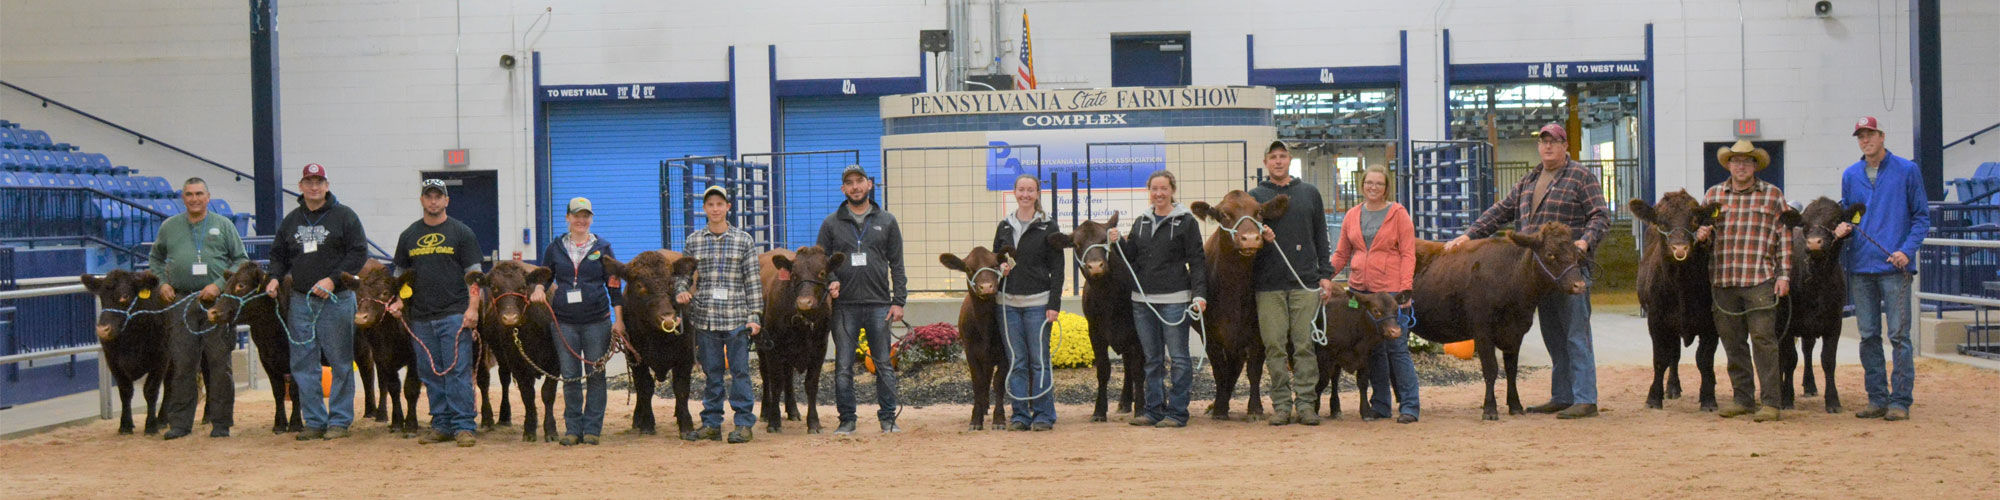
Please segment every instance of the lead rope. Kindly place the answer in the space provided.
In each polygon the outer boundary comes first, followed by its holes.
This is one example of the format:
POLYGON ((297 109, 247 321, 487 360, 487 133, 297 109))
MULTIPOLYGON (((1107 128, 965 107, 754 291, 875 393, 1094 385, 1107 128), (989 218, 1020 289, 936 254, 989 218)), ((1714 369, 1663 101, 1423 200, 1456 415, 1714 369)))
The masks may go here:
MULTIPOLYGON (((1326 299, 1323 298, 1319 307, 1317 307, 1310 334, 1313 342, 1322 346, 1327 345, 1325 305, 1326 299)), ((1281 261, 1286 265, 1291 277, 1300 288, 1318 294, 1326 293, 1320 287, 1307 285, 1303 280, 1298 277, 1298 273, 1280 245, 1273 241, 1273 248, 1277 251, 1281 261)), ((1238 228, 1246 219, 1255 225, 1260 236, 1266 226, 1259 221, 1248 216, 1241 216, 1235 223, 1228 227, 1218 228, 1235 236, 1238 228)))
MULTIPOLYGON (((1148 302, 1136 301, 1146 306, 1165 326, 1179 326, 1190 321, 1202 323, 1205 328, 1204 313, 1194 310, 1191 304, 1183 310, 1183 317, 1177 321, 1168 321, 1155 305, 1148 302)), ((1126 262, 1128 273, 1132 275, 1135 288, 1141 296, 1147 295, 1144 291, 1137 274, 1137 270, 1123 253, 1121 242, 1112 242, 1107 244, 1113 254, 1126 262)), ((1206 352, 1206 334, 1205 329, 1195 329, 1198 338, 1202 344, 1203 351, 1206 352)), ((1207 360, 1205 356, 1193 363, 1192 371, 1198 371, 1203 360, 1207 360)))
MULTIPOLYGON (((1051 393, 1053 388, 1052 362, 1049 358, 1054 350, 1054 345, 1049 345, 1048 352, 1035 358, 1039 363, 1036 372, 1043 376, 1045 388, 1041 392, 1025 397, 1016 395, 1011 384, 1006 388, 1007 396, 1016 401, 1029 401, 1038 399, 1051 393)), ((1045 319, 1038 328, 1035 334, 1040 335, 1044 332, 1050 332, 1050 335, 1044 335, 1045 344, 1050 344, 1050 337, 1060 340, 1050 328, 1056 322, 1045 319)), ((1002 330, 1002 335, 1011 339, 1012 335, 1011 330, 1008 326, 1006 307, 1004 304, 995 304, 1001 307, 1000 315, 1002 330)), ((1000 277, 999 290, 1004 293, 1007 275, 989 267, 977 270, 971 275, 975 277, 984 272, 993 272, 1000 277)), ((1016 357, 1011 340, 1003 340, 1003 344, 1007 351, 1010 361, 1016 357)), ((969 278, 967 282, 969 287, 975 283, 969 278)), ((1032 387, 1033 373, 1029 379, 1032 387)))
MULTIPOLYGON (((456 368, 462 357, 459 353, 459 346, 463 340, 464 332, 468 329, 461 326, 454 334, 451 351, 454 355, 451 363, 442 370, 437 369, 435 356, 429 348, 427 343, 417 336, 409 325, 406 317, 396 315, 398 323, 402 328, 417 344, 422 349, 427 361, 427 367, 435 376, 443 377, 456 368)), ((368 298, 368 300, 378 303, 386 309, 391 302, 372 298, 368 298)))

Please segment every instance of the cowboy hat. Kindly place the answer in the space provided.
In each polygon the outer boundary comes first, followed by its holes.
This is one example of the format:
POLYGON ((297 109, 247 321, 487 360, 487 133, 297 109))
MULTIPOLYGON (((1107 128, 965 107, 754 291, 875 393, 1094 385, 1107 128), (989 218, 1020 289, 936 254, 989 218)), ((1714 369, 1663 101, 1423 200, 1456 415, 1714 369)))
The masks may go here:
POLYGON ((1761 148, 1754 147, 1749 140, 1739 140, 1730 147, 1720 148, 1716 153, 1717 161, 1726 168, 1732 158, 1738 156, 1747 156, 1753 159, 1757 165, 1756 169, 1760 171, 1768 167, 1770 163, 1770 157, 1767 151, 1761 148))

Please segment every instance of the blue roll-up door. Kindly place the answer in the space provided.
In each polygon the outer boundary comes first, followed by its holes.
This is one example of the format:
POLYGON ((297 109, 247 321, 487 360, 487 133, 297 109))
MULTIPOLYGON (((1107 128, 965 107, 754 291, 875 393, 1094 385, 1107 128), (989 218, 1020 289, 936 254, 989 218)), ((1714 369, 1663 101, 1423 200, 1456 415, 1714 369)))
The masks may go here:
MULTIPOLYGON (((786 99, 781 102, 783 152, 858 150, 861 165, 879 178, 881 138, 883 127, 879 112, 879 98, 871 97, 831 97, 786 99)), ((820 221, 837 207, 842 199, 840 174, 846 165, 826 159, 803 159, 786 164, 783 209, 787 226, 785 232, 792 247, 809 245, 816 241, 820 221)))
POLYGON ((729 104, 721 99, 632 103, 570 103, 551 105, 547 109, 550 205, 543 210, 550 219, 551 238, 568 231, 564 216, 568 200, 580 196, 591 199, 595 216, 593 232, 612 242, 622 258, 665 247, 661 239, 659 180, 660 161, 673 158, 730 154, 731 129, 729 104))

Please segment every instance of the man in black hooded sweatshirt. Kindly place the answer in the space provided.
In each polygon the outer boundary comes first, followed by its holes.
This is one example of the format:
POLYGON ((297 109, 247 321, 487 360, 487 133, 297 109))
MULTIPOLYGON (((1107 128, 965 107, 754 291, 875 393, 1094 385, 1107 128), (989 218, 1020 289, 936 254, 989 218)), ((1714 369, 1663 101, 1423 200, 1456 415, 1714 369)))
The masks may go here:
POLYGON ((318 164, 305 165, 299 184, 299 206, 288 213, 279 226, 270 251, 270 280, 264 292, 276 300, 290 300, 290 313, 286 320, 291 343, 290 370, 299 390, 305 429, 296 438, 300 441, 344 438, 353 420, 354 392, 352 382, 354 355, 353 320, 356 299, 352 291, 343 289, 335 278, 341 271, 358 275, 367 259, 367 236, 356 214, 331 195, 324 167, 318 164), (320 378, 322 357, 331 371, 330 395, 322 395, 320 384, 312 383, 320 378), (281 280, 288 275, 292 279, 291 290, 279 290, 281 280))

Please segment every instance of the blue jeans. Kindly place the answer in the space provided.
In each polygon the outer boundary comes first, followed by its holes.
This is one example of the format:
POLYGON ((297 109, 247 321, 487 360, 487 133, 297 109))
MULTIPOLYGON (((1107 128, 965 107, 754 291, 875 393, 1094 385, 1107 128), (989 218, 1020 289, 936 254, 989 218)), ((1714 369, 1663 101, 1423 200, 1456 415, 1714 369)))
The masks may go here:
POLYGON ((1409 331, 1401 335, 1378 344, 1370 354, 1369 369, 1369 379, 1373 392, 1368 403, 1376 416, 1390 415, 1390 393, 1392 389, 1401 414, 1418 417, 1420 412, 1419 383, 1412 359, 1409 354, 1408 341, 1409 331))
POLYGON ((1541 332, 1552 361, 1550 402, 1561 404, 1597 404, 1597 389, 1590 319, 1590 296, 1587 287, 1585 293, 1573 295, 1554 291, 1541 298, 1537 308, 1541 332))
POLYGON ((1191 321, 1184 321, 1178 325, 1170 325, 1161 321, 1160 315, 1173 320, 1181 320, 1190 304, 1150 304, 1134 302, 1133 318, 1146 360, 1144 369, 1146 389, 1144 406, 1141 415, 1159 421, 1170 419, 1183 423, 1189 420, 1188 407, 1193 376, 1191 370, 1192 364, 1188 349, 1188 329, 1191 321), (1171 375, 1172 393, 1167 392, 1167 379, 1171 375), (1167 365, 1171 357, 1171 373, 1167 365), (1155 315, 1154 308, 1158 309, 1159 316, 1155 315))
POLYGON ((477 363, 474 352, 477 332, 463 329, 463 314, 455 314, 428 321, 410 321, 411 332, 417 337, 413 342, 414 370, 424 385, 430 412, 432 429, 447 435, 453 435, 461 431, 476 431, 477 409, 474 405, 473 372, 477 363))
POLYGON ((353 385, 354 353, 353 317, 355 309, 355 295, 350 291, 343 291, 334 295, 332 300, 326 300, 293 291, 290 298, 290 311, 286 322, 292 344, 290 348, 290 371, 299 391, 301 411, 305 426, 312 429, 350 426, 354 419, 354 389, 353 385), (323 395, 320 383, 322 357, 331 371, 331 395, 323 395))
POLYGON ((703 408, 700 414, 703 426, 720 428, 724 410, 725 382, 729 409, 734 411, 735 426, 747 428, 753 426, 756 420, 748 359, 749 336, 747 326, 727 331, 701 330, 697 337, 698 357, 706 379, 703 395, 703 408))
POLYGON ((1911 325, 1910 304, 1911 275, 1900 273, 1882 274, 1851 274, 1847 275, 1850 299, 1855 308, 1855 316, 1860 335, 1860 357, 1864 370, 1865 387, 1870 405, 1875 407, 1908 409, 1913 403, 1914 355, 1909 333, 1911 325), (1882 318, 1885 312, 1887 319, 1887 337, 1893 348, 1894 369, 1885 375, 1882 318))
POLYGON ((1001 306, 1006 325, 1005 337, 1010 363, 1006 386, 1013 413, 1010 421, 1023 424, 1044 423, 1053 425, 1056 420, 1052 388, 1052 368, 1048 342, 1049 330, 1041 327, 1046 319, 1047 306, 1019 307, 1001 306), (1030 399, 1018 399, 1037 395, 1041 396, 1030 399))
POLYGON ((834 384, 836 401, 840 422, 851 423, 856 421, 854 385, 854 368, 860 329, 867 329, 870 353, 876 367, 875 387, 878 404, 878 421, 894 422, 897 412, 897 374, 890 360, 891 338, 887 317, 889 305, 842 305, 836 304, 833 318, 836 365, 834 384))
POLYGON ((562 384, 565 404, 564 421, 567 434, 572 436, 601 435, 606 403, 606 381, 603 366, 594 367, 590 376, 581 381, 570 381, 582 376, 584 362, 571 352, 579 354, 592 363, 604 358, 609 346, 611 331, 611 320, 603 319, 593 323, 562 325, 559 335, 554 338, 554 348, 561 365, 561 375, 565 380, 562 384))

